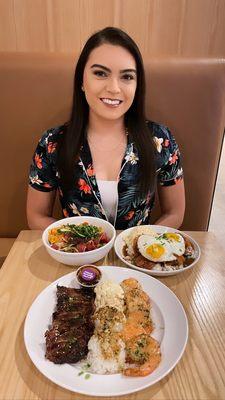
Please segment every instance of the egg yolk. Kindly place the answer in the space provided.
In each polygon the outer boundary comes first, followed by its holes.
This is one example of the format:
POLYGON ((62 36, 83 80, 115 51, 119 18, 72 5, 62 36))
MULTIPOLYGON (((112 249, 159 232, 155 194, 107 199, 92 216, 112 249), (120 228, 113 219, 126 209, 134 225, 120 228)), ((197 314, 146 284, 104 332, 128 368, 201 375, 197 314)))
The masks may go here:
POLYGON ((166 233, 165 235, 168 239, 172 239, 178 242, 180 241, 180 240, 179 236, 175 233, 166 233))
POLYGON ((146 248, 146 253, 150 256, 155 259, 159 259, 165 252, 165 250, 163 246, 159 244, 154 243, 154 244, 151 245, 146 248))

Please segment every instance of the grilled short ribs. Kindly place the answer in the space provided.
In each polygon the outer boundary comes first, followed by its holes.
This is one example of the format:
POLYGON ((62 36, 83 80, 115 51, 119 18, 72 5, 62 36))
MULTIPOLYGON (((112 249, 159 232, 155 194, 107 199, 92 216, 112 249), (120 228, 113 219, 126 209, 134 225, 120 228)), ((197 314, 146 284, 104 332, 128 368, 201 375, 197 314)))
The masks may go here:
POLYGON ((69 288, 62 286, 57 286, 57 302, 56 309, 52 317, 52 326, 45 332, 46 344, 46 358, 57 364, 68 363, 75 363, 84 358, 88 352, 88 342, 94 331, 94 325, 92 320, 92 316, 94 312, 94 292, 90 289, 81 289, 69 288))

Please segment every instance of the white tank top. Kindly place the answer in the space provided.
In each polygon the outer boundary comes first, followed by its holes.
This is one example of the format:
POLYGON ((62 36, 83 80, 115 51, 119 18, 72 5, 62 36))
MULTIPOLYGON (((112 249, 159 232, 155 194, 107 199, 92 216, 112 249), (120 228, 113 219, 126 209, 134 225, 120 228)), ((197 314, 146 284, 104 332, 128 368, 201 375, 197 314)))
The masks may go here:
POLYGON ((114 224, 114 221, 117 209, 118 197, 118 183, 119 182, 115 181, 97 180, 98 187, 100 192, 102 205, 105 211, 107 216, 110 223, 114 224))

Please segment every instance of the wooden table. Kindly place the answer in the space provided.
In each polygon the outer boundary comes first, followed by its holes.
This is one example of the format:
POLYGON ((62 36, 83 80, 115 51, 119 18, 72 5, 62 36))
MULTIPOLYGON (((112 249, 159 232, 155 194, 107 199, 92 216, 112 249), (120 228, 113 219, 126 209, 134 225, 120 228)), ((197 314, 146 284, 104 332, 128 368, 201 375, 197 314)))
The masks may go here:
MULTIPOLYGON (((187 232, 196 239, 202 250, 202 257, 198 264, 191 270, 178 275, 159 279, 173 290, 184 306, 189 322, 189 340, 183 357, 171 373, 157 384, 134 394, 115 398, 116 399, 142 400, 159 399, 195 399, 214 400, 225 399, 225 259, 225 253, 218 243, 214 235, 208 232, 187 232)), ((68 391, 51 382, 40 373, 32 363, 26 351, 23 338, 23 329, 25 317, 30 306, 37 295, 53 281, 65 274, 71 272, 71 267, 60 264, 53 260, 46 252, 41 241, 41 232, 35 231, 21 231, 1 269, 0 274, 0 375, 0 400, 48 400, 61 400, 68 399, 81 400, 93 398, 68 391)), ((112 250, 104 263, 122 265, 116 258, 112 250)))

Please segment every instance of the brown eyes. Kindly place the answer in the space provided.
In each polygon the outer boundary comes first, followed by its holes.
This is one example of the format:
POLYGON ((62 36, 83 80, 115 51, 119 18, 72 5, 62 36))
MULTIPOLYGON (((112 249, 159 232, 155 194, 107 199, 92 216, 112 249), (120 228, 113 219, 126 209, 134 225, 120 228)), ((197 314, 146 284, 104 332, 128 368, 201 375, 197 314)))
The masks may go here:
POLYGON ((133 75, 129 74, 125 74, 124 76, 123 74, 123 79, 130 80, 134 80, 135 78, 133 75))
MULTIPOLYGON (((93 72, 94 75, 98 77, 105 78, 108 76, 107 72, 101 70, 97 70, 93 72)), ((130 74, 123 74, 125 75, 121 75, 121 79, 128 81, 133 80, 135 79, 134 75, 130 74)))
POLYGON ((101 77, 106 77, 107 76, 106 72, 105 72, 101 70, 97 71, 94 71, 94 73, 93 71, 94 75, 101 77))

